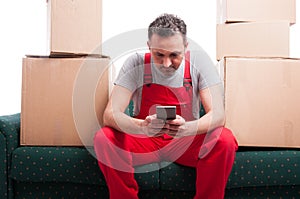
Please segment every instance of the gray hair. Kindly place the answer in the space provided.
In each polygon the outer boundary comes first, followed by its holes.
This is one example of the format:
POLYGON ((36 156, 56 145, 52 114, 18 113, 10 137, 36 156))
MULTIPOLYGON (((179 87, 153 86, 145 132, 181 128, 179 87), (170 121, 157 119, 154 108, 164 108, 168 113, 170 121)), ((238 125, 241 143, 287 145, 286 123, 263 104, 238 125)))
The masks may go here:
POLYGON ((181 34, 183 37, 184 42, 186 42, 186 32, 187 34, 186 26, 185 22, 183 20, 176 16, 171 14, 163 14, 158 17, 149 25, 148 30, 148 39, 150 40, 153 34, 155 33, 162 37, 167 37, 172 36, 177 33, 181 33, 181 34))

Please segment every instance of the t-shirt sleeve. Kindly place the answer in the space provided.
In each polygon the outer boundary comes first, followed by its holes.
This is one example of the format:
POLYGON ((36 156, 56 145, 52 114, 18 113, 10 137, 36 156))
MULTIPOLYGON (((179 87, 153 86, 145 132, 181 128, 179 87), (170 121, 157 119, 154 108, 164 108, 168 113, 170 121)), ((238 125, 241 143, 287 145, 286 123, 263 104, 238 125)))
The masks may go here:
POLYGON ((197 85, 200 91, 201 90, 217 84, 221 83, 221 80, 219 74, 215 65, 212 61, 211 59, 208 55, 204 50, 198 50, 196 51, 192 51, 191 54, 191 61, 193 73, 192 78, 195 78, 197 81, 197 85))
POLYGON ((143 57, 141 54, 135 53, 127 58, 120 70, 118 75, 114 83, 115 85, 119 85, 128 89, 133 92, 139 87, 142 85, 143 81, 143 57))

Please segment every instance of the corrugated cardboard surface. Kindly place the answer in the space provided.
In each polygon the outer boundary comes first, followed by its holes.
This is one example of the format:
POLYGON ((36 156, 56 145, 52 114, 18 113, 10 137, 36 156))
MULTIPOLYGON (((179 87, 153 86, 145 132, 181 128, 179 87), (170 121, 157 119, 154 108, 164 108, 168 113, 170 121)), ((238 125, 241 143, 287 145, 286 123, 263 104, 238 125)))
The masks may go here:
POLYGON ((91 146, 93 143, 93 135, 100 127, 102 123, 102 115, 108 100, 108 70, 109 58, 23 58, 22 98, 21 125, 21 145, 34 145, 77 146, 86 145, 91 146))
POLYGON ((280 22, 259 22, 243 23, 221 24, 217 24, 217 53, 216 57, 218 61, 219 60, 227 56, 264 57, 289 57, 289 34, 290 34, 288 22, 284 21, 280 22))
POLYGON ((291 24, 296 23, 296 0, 217 0, 217 23, 236 22, 246 21, 250 22, 261 21, 283 21, 281 20, 287 21, 291 24))
POLYGON ((225 96, 226 127, 230 128, 236 136, 240 146, 260 146, 283 147, 300 147, 300 63, 299 59, 251 58, 225 58, 224 62, 225 96))
POLYGON ((101 54, 102 32, 102 0, 75 0, 49 0, 47 4, 48 14, 48 32, 49 54, 70 54, 68 53, 77 54, 101 54))

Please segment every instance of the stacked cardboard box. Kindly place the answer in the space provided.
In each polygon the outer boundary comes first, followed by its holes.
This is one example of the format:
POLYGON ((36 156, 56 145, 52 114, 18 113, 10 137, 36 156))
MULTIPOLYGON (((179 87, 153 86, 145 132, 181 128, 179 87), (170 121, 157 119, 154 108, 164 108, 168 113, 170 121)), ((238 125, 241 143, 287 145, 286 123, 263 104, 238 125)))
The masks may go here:
POLYGON ((74 1, 70 0, 47 0, 47 25, 48 41, 47 52, 52 55, 55 56, 69 55, 76 54, 76 55, 81 54, 85 55, 88 54, 101 54, 102 30, 102 0, 91 0, 87 1, 79 0, 74 1))
POLYGON ((296 13, 295 0, 219 0, 218 4, 217 43, 217 59, 221 68, 221 73, 224 78, 225 94, 225 99, 226 127, 230 128, 236 136, 240 146, 296 147, 300 147, 300 126, 299 122, 300 116, 300 107, 298 103, 300 96, 300 82, 298 77, 300 76, 300 59, 295 59, 289 58, 289 27, 296 22, 295 17, 296 13))
POLYGON ((296 23, 296 0, 217 0, 217 24, 229 23, 244 22, 269 21, 287 21, 292 24, 296 23))
POLYGON ((108 99, 108 74, 109 58, 101 55, 101 11, 101 0, 79 0, 75 1, 69 0, 47 0, 48 12, 49 55, 41 56, 33 55, 23 58, 21 128, 21 145, 78 146, 84 145, 88 146, 92 145, 94 133, 99 129, 102 124, 102 115, 108 99))

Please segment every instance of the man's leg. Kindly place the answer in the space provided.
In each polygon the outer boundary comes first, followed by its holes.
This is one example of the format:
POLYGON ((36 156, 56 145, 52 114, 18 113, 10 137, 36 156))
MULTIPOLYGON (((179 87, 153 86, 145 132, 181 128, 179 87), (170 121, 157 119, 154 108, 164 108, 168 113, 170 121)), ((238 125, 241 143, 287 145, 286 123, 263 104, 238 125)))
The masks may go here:
POLYGON ((177 163, 188 166, 196 167, 196 192, 195 199, 201 199, 205 198, 214 199, 220 199, 224 198, 225 193, 225 189, 228 178, 230 174, 235 157, 235 153, 238 146, 236 141, 230 130, 225 128, 218 128, 209 134, 211 135, 217 135, 210 138, 208 140, 206 134, 195 136, 194 140, 186 151, 180 158, 176 160, 177 163))
POLYGON ((97 132, 94 138, 94 146, 98 161, 99 166, 104 176, 109 190, 110 198, 113 199, 120 199, 118 198, 131 199, 138 198, 138 185, 134 177, 134 170, 133 166, 137 165, 146 164, 151 162, 155 162, 159 161, 159 157, 156 152, 156 143, 152 141, 148 138, 139 138, 120 132, 108 127, 104 127, 97 132))

